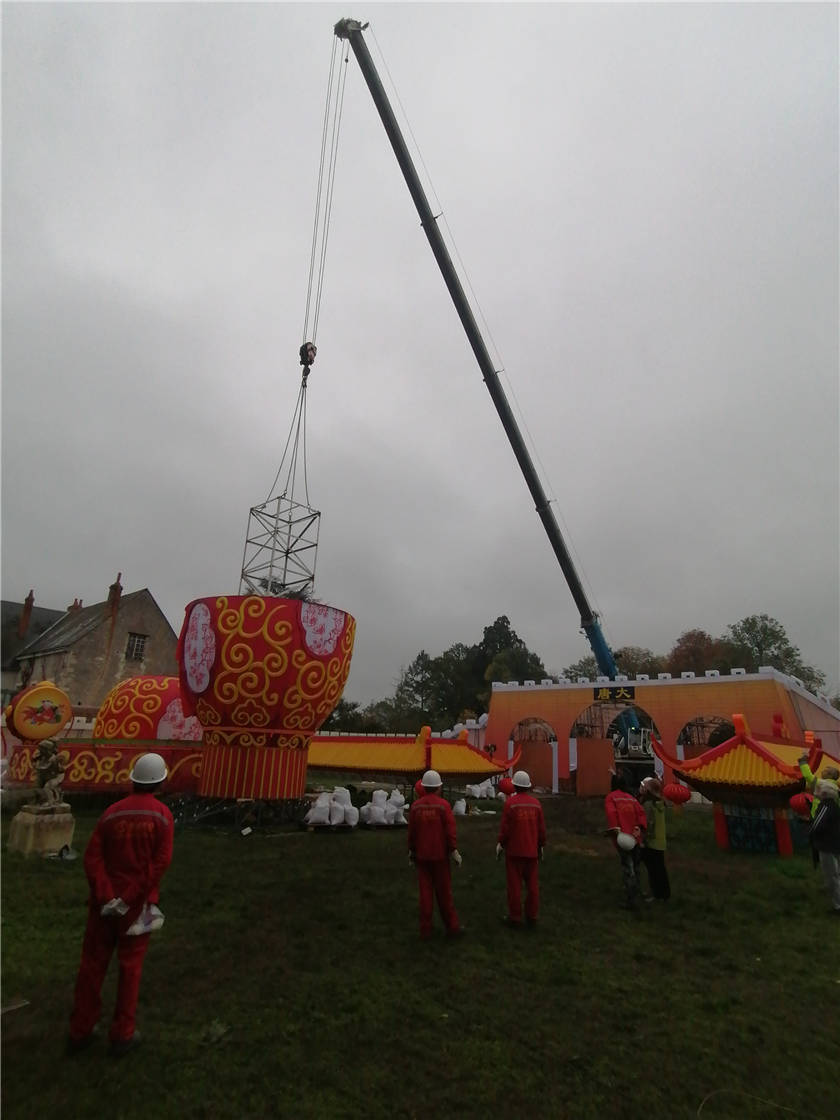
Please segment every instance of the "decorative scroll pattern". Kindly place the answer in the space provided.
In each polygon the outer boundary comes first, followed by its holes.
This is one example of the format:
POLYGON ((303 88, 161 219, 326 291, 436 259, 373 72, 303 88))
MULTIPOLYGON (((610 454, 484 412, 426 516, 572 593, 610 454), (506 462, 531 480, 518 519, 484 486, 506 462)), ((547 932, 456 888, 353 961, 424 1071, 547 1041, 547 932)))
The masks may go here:
MULTIPOLYGON (((349 673, 356 622, 343 611, 294 600, 253 596, 222 596, 197 602, 188 615, 183 643, 182 680, 205 732, 205 743, 222 745, 303 747, 336 705, 349 673), (196 675, 183 667, 189 656, 192 618, 200 606, 206 611, 215 655, 207 686, 199 695, 190 686, 196 675), (306 609, 307 627, 301 623, 301 611, 306 609)), ((202 629, 202 649, 209 648, 210 640, 202 629)))
MULTIPOLYGON (((167 764, 168 774, 165 792, 195 793, 197 789, 202 769, 204 749, 195 745, 164 746, 157 743, 141 744, 100 745, 85 741, 62 744, 59 752, 66 767, 62 783, 64 793, 78 791, 93 792, 97 791, 128 792, 131 787, 129 775, 136 759, 151 747, 162 754, 167 764)), ((9 761, 9 777, 12 782, 26 784, 32 782, 32 756, 34 747, 20 746, 14 749, 9 761)))
MULTIPOLYGON (((114 687, 106 697, 98 712, 93 731, 93 739, 134 739, 151 740, 158 737, 158 729, 161 718, 176 700, 180 712, 180 684, 177 677, 167 676, 140 676, 123 681, 114 687)), ((167 734, 166 738, 175 738, 180 736, 167 734)))

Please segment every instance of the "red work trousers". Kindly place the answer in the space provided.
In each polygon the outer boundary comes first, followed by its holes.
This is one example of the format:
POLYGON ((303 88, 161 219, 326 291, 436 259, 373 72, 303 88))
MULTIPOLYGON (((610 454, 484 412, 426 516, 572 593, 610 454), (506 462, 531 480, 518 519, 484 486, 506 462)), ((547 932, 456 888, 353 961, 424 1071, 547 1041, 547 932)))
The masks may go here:
POLYGON ((517 857, 506 855, 506 874, 508 910, 510 921, 518 924, 522 922, 521 888, 523 880, 526 887, 525 916, 530 921, 536 921, 538 916, 539 902, 538 858, 517 857))
POLYGON ((419 890, 420 936, 425 939, 431 937, 434 900, 435 896, 445 926, 448 933, 456 932, 460 927, 452 896, 449 858, 442 860, 416 860, 419 890))
POLYGON ((70 1038, 82 1039, 92 1032, 101 1015, 101 990, 111 957, 116 948, 119 970, 116 1005, 108 1036, 113 1041, 123 1041, 131 1038, 135 1030, 135 1019, 143 962, 151 934, 127 936, 118 932, 118 920, 103 918, 91 908, 83 941, 81 961, 76 983, 74 1005, 70 1021, 70 1038))

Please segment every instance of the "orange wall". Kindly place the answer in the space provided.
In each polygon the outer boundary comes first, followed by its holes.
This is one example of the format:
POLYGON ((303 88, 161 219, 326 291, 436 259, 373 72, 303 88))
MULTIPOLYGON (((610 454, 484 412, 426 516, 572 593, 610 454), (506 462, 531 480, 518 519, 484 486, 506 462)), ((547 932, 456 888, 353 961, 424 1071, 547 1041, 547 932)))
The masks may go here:
POLYGON ((578 758, 576 790, 579 797, 606 795, 610 791, 611 779, 611 771, 614 765, 614 754, 612 741, 607 739, 577 739, 578 758))
MULTIPOLYGON (((677 736, 686 723, 700 716, 718 716, 729 721, 736 711, 745 714, 753 734, 771 734, 774 713, 781 713, 791 739, 802 740, 805 718, 821 737, 830 751, 834 742, 840 742, 840 724, 828 713, 796 694, 790 693, 783 682, 770 677, 751 678, 679 680, 662 682, 626 682, 636 690, 634 703, 652 717, 666 750, 674 754, 677 736)), ((568 741, 575 719, 594 703, 594 684, 493 690, 484 741, 507 744, 518 721, 537 717, 551 726, 561 744, 568 741)))
POLYGON ((528 741, 521 744, 522 752, 519 767, 529 774, 533 786, 538 786, 553 790, 553 762, 551 744, 543 742, 528 741))

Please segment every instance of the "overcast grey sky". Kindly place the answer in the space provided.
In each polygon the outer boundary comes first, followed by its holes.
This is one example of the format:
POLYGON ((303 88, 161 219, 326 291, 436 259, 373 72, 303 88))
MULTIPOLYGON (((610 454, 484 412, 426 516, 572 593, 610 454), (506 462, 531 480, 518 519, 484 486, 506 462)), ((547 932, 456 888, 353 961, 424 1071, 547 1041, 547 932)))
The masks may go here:
MULTIPOLYGON (((838 426, 838 9, 836 4, 480 4, 2 4, 3 142, 2 597, 56 608, 102 600, 118 570, 126 592, 148 586, 177 632, 192 597, 237 592, 248 510, 268 496, 295 406, 325 94, 335 22, 344 15, 372 21, 367 40, 390 91, 389 72, 472 286, 550 496, 611 645, 641 645, 663 653, 690 627, 718 633, 756 611, 778 617, 806 660, 838 686, 838 426)), ((500 613, 554 673, 589 652, 572 600, 452 306, 362 76, 350 58, 316 361, 308 391, 308 495, 322 514, 316 595, 357 617, 357 647, 345 696, 363 702, 390 694, 399 672, 422 647, 434 655, 458 640, 472 644, 500 613)))

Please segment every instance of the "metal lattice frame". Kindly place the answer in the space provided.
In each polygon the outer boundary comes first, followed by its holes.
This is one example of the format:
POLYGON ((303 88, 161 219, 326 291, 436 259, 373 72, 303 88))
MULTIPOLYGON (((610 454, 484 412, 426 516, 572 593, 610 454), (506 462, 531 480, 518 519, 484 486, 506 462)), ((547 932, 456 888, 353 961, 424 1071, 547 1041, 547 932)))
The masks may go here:
POLYGON ((251 508, 242 565, 240 594, 254 594, 264 596, 281 595, 291 593, 310 594, 314 591, 315 569, 320 522, 320 512, 282 495, 251 508))

